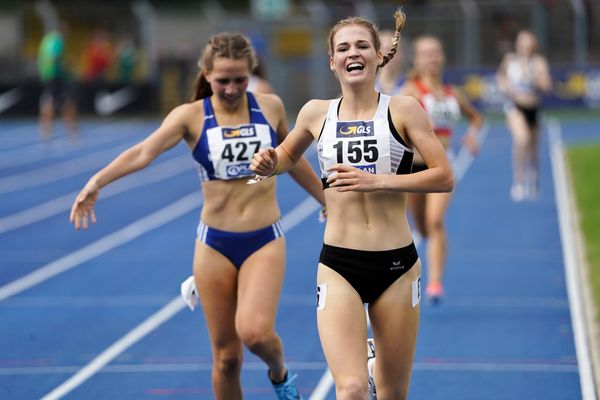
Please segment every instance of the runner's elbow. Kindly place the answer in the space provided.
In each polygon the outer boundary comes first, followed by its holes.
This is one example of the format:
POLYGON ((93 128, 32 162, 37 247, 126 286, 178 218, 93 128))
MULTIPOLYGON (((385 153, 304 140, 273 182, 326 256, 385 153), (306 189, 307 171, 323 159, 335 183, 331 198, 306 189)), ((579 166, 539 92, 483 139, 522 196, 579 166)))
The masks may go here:
POLYGON ((441 180, 441 185, 440 183, 441 188, 440 192, 452 192, 455 184, 454 175, 451 171, 446 172, 441 180))

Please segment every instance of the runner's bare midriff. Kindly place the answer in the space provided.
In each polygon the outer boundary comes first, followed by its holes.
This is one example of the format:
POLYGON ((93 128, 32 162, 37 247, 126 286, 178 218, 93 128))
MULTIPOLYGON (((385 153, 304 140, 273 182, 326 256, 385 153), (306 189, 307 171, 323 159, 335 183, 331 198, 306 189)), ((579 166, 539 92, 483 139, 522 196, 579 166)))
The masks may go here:
POLYGON ((248 178, 225 181, 207 181, 202 184, 204 199, 201 218, 205 224, 214 228, 234 232, 242 232, 256 230, 272 224, 280 217, 280 211, 276 201, 275 190, 275 179, 268 179, 259 184, 247 185, 248 178))
POLYGON ((327 188, 325 192, 328 209, 328 223, 325 233, 325 243, 334 246, 365 250, 388 250, 403 247, 411 243, 412 237, 405 211, 406 205, 406 194, 399 192, 372 192, 368 193, 346 192, 338 192, 333 188, 327 188), (344 203, 343 207, 338 204, 344 203))

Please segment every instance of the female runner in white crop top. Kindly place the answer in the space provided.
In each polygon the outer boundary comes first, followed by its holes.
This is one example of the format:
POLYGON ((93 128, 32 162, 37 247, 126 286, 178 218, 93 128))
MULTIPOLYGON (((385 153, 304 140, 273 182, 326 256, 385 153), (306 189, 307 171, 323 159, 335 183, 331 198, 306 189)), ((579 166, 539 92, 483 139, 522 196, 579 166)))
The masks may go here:
MULTIPOLYGON (((367 326, 363 302, 369 301, 368 311, 378 354, 373 371, 377 394, 382 398, 405 399, 408 392, 419 321, 420 277, 421 269, 420 262, 411 248, 413 240, 406 214, 406 192, 451 191, 453 186, 453 176, 443 148, 433 132, 426 113, 415 99, 407 96, 384 97, 374 89, 377 71, 393 56, 395 49, 384 56, 381 52, 378 32, 371 22, 363 18, 355 17, 342 20, 331 28, 329 39, 329 66, 341 84, 342 100, 310 100, 300 111, 294 128, 283 143, 275 149, 261 149, 254 157, 251 168, 261 177, 289 171, 313 141, 317 140, 323 176, 328 214, 323 246, 317 276, 318 299, 317 318, 320 340, 335 383, 337 399, 366 399, 369 393, 373 396, 375 387, 369 384, 369 369, 367 365, 367 326), (420 152, 429 169, 415 174, 403 173, 414 148, 420 152), (358 278, 371 271, 377 278, 365 283, 358 278)), ((405 16, 402 12, 396 12, 396 47, 405 16)))
POLYGON ((518 202, 527 199, 536 199, 539 188, 538 176, 539 162, 538 152, 539 132, 539 111, 541 106, 542 94, 551 90, 552 86, 548 63, 543 55, 539 53, 537 40, 531 32, 523 30, 518 33, 515 43, 515 52, 507 53, 504 57, 497 71, 497 80, 500 90, 505 94, 507 101, 504 108, 507 126, 513 138, 513 180, 510 192, 511 198, 518 202))

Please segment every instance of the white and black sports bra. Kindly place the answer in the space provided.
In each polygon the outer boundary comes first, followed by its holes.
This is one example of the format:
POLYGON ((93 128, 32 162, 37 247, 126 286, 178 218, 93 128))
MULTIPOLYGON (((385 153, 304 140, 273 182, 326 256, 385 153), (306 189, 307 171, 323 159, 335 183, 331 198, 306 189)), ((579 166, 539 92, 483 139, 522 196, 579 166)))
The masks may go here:
POLYGON ((412 168, 413 150, 404 141, 397 131, 392 122, 389 110, 390 96, 379 94, 378 105, 373 119, 365 121, 338 121, 338 114, 342 99, 337 99, 330 102, 328 113, 318 140, 317 144, 321 176, 324 188, 328 187, 326 180, 329 175, 327 169, 331 166, 339 163, 355 167, 374 174, 409 174, 412 168))

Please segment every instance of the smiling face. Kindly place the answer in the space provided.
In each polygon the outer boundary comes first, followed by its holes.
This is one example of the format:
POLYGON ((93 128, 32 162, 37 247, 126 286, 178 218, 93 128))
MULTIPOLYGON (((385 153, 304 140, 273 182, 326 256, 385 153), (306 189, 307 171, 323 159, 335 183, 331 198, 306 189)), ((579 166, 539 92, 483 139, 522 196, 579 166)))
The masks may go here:
POLYGON ((371 32, 363 26, 354 24, 344 26, 339 28, 332 38, 331 44, 332 48, 332 55, 330 58, 330 67, 336 74, 341 83, 353 84, 374 81, 377 67, 382 60, 382 56, 380 52, 375 49, 374 42, 371 32))
POLYGON ((205 71, 205 77, 209 83, 214 94, 223 105, 229 109, 235 109, 241 104, 245 95, 250 75, 250 67, 246 58, 235 59, 224 57, 215 57, 213 63, 211 71, 205 71))

